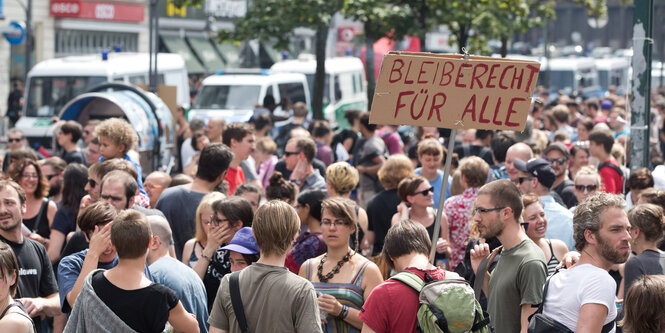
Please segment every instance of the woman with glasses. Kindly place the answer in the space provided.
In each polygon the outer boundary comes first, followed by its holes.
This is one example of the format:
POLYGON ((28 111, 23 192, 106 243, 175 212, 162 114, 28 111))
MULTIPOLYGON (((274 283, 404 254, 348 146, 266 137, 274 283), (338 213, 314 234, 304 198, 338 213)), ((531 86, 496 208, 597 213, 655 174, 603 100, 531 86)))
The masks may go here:
MULTIPOLYGON (((220 236, 218 232, 213 234, 213 225, 211 222, 211 217, 213 213, 212 204, 217 201, 222 200, 227 197, 225 195, 219 192, 211 192, 203 197, 198 206, 195 214, 196 226, 195 236, 186 242, 183 248, 182 257, 182 262, 190 267, 194 267, 200 258, 201 254, 208 244, 209 239, 212 247, 216 246, 214 243, 222 243, 222 239, 211 240, 212 239, 220 236)), ((197 272, 202 279, 205 271, 197 272)))
POLYGON ((8 171, 8 175, 22 187, 26 194, 26 210, 23 215, 23 224, 31 231, 30 238, 41 243, 48 249, 51 225, 57 209, 57 205, 52 201, 47 198, 49 188, 49 184, 40 166, 36 161, 29 159, 24 159, 11 165, 8 171))
POLYGON ((381 273, 376 265, 357 253, 358 245, 358 231, 357 216, 355 212, 355 203, 348 199, 337 197, 324 200, 322 204, 321 223, 322 235, 327 247, 327 252, 320 256, 307 260, 300 268, 299 275, 311 281, 317 292, 324 332, 360 332, 363 324, 358 315, 365 301, 375 287, 382 282, 381 273), (355 236, 354 249, 351 248, 350 240, 351 236, 355 236))
MULTIPOLYGON (((402 201, 398 207, 398 212, 392 216, 392 226, 399 221, 410 219, 423 225, 428 232, 430 239, 433 237, 435 224, 436 210, 432 208, 433 202, 433 188, 427 180, 421 176, 414 176, 403 179, 399 184, 397 191, 402 201)), ((436 244, 436 260, 444 260, 450 254, 448 220, 444 213, 441 218, 440 235, 436 244)), ((484 176, 487 177, 487 171, 484 176)))
POLYGON ((48 256, 52 263, 54 263, 59 260, 62 248, 67 235, 71 232, 76 231, 76 219, 78 215, 81 199, 86 195, 85 187, 88 177, 88 169, 82 164, 74 163, 69 165, 64 169, 63 183, 62 200, 54 218, 51 230, 50 245, 48 249, 48 256))
POLYGON ((547 260, 548 275, 552 274, 565 255, 569 251, 566 245, 563 241, 556 239, 548 239, 544 238, 547 230, 547 220, 543 206, 536 195, 530 194, 523 194, 522 199, 524 208, 522 213, 523 221, 522 225, 525 229, 527 236, 537 245, 541 248, 547 260))
MULTIPOLYGON (((239 197, 228 197, 224 199, 213 201, 210 206, 212 214, 208 216, 202 215, 201 223, 208 226, 209 230, 206 243, 192 268, 202 278, 208 297, 208 310, 211 311, 221 280, 225 274, 231 273, 230 251, 222 248, 230 243, 237 232, 242 228, 251 226, 254 214, 251 204, 246 199, 239 197)), ((185 258, 185 249, 183 249, 183 258, 185 258)), ((191 259, 189 263, 191 266, 191 259)))
POLYGON ((316 257, 326 252, 327 248, 321 232, 321 203, 326 198, 326 194, 322 191, 317 189, 309 189, 299 194, 295 208, 301 224, 301 228, 306 226, 306 229, 301 231, 292 246, 291 250, 287 255, 285 266, 291 271, 296 274, 298 273, 302 264, 308 259, 316 257))
MULTIPOLYGON (((593 166, 585 166, 580 169, 577 173, 574 180, 575 185, 574 189, 574 193, 579 203, 583 202, 586 198, 593 194, 600 189, 601 181, 600 176, 596 170, 593 166)), ((576 206, 569 209, 574 213, 576 206)))
POLYGON ((577 141, 570 150, 571 161, 571 165, 569 169, 569 176, 571 180, 574 180, 577 173, 582 167, 589 165, 589 160, 590 154, 588 146, 588 141, 577 141))

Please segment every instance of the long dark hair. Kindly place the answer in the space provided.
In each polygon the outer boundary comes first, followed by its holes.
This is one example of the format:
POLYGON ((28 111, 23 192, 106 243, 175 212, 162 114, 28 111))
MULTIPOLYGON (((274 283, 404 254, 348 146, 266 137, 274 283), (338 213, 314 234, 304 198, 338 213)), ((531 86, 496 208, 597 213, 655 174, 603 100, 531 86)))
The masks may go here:
POLYGON ((62 207, 67 208, 74 216, 78 215, 81 200, 86 193, 85 188, 84 190, 88 177, 88 169, 83 165, 79 163, 72 163, 67 166, 64 171, 64 176, 62 198, 62 207))
POLYGON ((343 144, 345 140, 350 138, 353 142, 352 147, 354 147, 357 139, 358 137, 357 133, 353 132, 352 130, 346 129, 333 136, 330 146, 332 149, 333 157, 335 161, 336 161, 338 157, 336 152, 336 148, 338 143, 342 143, 343 144))

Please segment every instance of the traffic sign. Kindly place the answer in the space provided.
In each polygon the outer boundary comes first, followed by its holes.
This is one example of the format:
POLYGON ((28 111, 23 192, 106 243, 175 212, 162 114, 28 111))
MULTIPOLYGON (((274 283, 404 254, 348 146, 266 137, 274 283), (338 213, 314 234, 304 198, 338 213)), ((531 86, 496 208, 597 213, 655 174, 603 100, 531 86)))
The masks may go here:
POLYGON ((12 20, 7 28, 8 31, 4 32, 3 35, 8 42, 13 45, 20 44, 25 38, 26 33, 24 24, 12 20))

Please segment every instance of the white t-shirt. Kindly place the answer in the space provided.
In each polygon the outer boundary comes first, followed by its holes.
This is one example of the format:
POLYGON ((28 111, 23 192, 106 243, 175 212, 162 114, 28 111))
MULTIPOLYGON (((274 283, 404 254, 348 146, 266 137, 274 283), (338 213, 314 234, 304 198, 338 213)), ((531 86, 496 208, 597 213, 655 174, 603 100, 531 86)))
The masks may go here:
POLYGON ((193 156, 196 155, 197 151, 192 147, 191 142, 191 138, 186 138, 183 142, 181 146, 181 154, 180 159, 182 163, 182 169, 184 170, 185 167, 190 163, 191 163, 193 156))
MULTIPOLYGON (((584 264, 568 269, 562 271, 553 276, 550 282, 543 310, 543 314, 553 319, 566 326, 572 331, 576 330, 578 320, 581 307, 585 304, 591 303, 605 305, 608 309, 608 315, 604 323, 606 324, 614 320, 617 314, 615 293, 616 289, 616 283, 607 271, 590 264, 584 264)), ((615 332, 614 328, 611 332, 615 332)))

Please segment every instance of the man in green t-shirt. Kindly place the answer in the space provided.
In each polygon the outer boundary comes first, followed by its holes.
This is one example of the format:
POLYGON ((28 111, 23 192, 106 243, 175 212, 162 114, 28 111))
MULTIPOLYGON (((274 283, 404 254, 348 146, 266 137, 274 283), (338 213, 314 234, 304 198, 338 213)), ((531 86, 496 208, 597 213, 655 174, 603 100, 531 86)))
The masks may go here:
MULTIPOLYGON (((486 273, 483 282, 483 290, 487 296, 489 314, 496 333, 527 332, 528 318, 536 309, 542 298, 542 290, 547 274, 544 254, 537 245, 530 240, 519 223, 523 207, 519 189, 509 180, 498 180, 480 187, 476 201, 473 217, 483 238, 497 237, 503 246, 492 252, 489 262, 501 251, 501 256, 492 274, 486 273)), ((487 244, 476 245, 471 252, 471 260, 473 269, 476 274, 481 261, 491 253, 487 244)))

